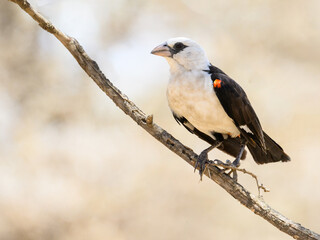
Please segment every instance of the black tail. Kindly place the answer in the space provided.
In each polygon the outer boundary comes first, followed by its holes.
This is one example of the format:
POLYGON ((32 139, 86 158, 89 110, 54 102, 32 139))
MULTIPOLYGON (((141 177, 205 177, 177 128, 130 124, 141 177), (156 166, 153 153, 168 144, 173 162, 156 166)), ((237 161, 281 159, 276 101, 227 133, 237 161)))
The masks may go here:
POLYGON ((280 161, 285 162, 290 161, 290 158, 276 142, 272 139, 264 132, 264 135, 266 147, 267 150, 266 153, 262 150, 263 149, 257 145, 259 144, 255 144, 249 141, 247 145, 248 148, 256 163, 261 164, 280 161))

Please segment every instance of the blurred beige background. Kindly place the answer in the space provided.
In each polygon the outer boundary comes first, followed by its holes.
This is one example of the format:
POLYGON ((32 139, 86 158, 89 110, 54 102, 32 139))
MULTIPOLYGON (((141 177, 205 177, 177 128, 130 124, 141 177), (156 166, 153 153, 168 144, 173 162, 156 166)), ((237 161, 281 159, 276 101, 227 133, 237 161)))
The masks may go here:
MULTIPOLYGON (((200 184, 198 173, 193 173, 193 169, 146 133, 118 109, 84 73, 73 58, 57 40, 44 31, 16 5, 7 1, 0 2, 0 201, 0 239, 8 240, 21 239, 170 239, 292 239, 242 206, 217 185, 206 178, 200 184)), ((272 190, 263 197, 270 205, 288 217, 315 231, 320 233, 320 139, 320 80, 320 20, 319 16, 320 4, 319 0, 299 1, 249 1, 169 0, 105 1, 38 0, 32 2, 37 9, 63 31, 77 39, 92 58, 96 60, 108 78, 148 114, 153 114, 156 122, 198 153, 208 145, 176 124, 167 106, 165 94, 168 77, 168 65, 163 59, 149 54, 152 48, 171 37, 180 36, 190 37, 202 45, 213 63, 224 70, 244 87, 265 129, 291 156, 292 162, 257 166, 250 157, 241 165, 259 176, 260 181, 272 190)), ((253 193, 258 193, 252 178, 240 174, 239 181, 253 193)), ((214 150, 211 156, 224 160, 229 157, 214 150)))

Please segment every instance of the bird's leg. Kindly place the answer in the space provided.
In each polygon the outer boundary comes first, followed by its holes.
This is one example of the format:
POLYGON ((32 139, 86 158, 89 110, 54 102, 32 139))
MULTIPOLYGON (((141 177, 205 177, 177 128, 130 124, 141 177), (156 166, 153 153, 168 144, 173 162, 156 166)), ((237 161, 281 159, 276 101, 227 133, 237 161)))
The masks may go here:
POLYGON ((217 159, 213 161, 213 163, 222 167, 227 168, 230 166, 235 167, 236 167, 236 168, 240 166, 240 160, 244 151, 246 145, 245 144, 241 144, 241 148, 239 153, 234 161, 232 163, 230 160, 226 160, 226 162, 221 161, 217 159))
POLYGON ((217 159, 213 161, 213 163, 219 166, 224 168, 223 171, 230 169, 230 172, 226 174, 230 176, 233 172, 233 177, 232 177, 236 182, 237 180, 237 173, 235 168, 238 168, 240 165, 240 160, 243 154, 246 144, 246 142, 242 142, 240 146, 241 147, 239 153, 234 161, 232 162, 229 160, 228 159, 225 163, 217 159))
POLYGON ((244 151, 246 144, 241 144, 241 148, 239 153, 235 160, 233 161, 231 165, 235 167, 239 167, 240 165, 240 160, 244 151))
MULTIPOLYGON (((241 148, 239 153, 235 160, 229 165, 236 168, 238 168, 240 165, 240 160, 244 151, 246 145, 247 144, 243 143, 241 144, 241 148)), ((237 171, 235 169, 231 169, 231 170, 228 174, 229 176, 232 172, 233 173, 233 177, 232 177, 236 182, 238 178, 237 171)))
POLYGON ((213 149, 217 147, 222 143, 220 142, 215 143, 217 144, 212 145, 206 149, 202 151, 198 157, 196 162, 194 171, 199 167, 200 180, 202 180, 202 176, 204 172, 205 168, 205 164, 209 162, 208 157, 208 153, 213 149))

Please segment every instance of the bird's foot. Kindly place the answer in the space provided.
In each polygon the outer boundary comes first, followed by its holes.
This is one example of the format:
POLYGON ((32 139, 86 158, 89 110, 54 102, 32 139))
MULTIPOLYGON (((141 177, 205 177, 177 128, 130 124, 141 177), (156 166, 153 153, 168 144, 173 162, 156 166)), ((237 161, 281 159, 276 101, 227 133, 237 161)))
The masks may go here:
POLYGON ((226 163, 224 163, 219 160, 215 160, 213 163, 220 166, 224 168, 223 171, 230 170, 230 172, 226 174, 230 176, 233 173, 232 178, 237 182, 238 179, 237 170, 240 165, 240 160, 244 151, 245 145, 245 143, 244 142, 241 146, 240 152, 239 153, 235 160, 232 162, 229 160, 226 161, 226 163))
POLYGON ((216 143, 218 144, 213 145, 202 151, 198 157, 196 162, 195 164, 194 173, 199 166, 200 181, 202 181, 202 177, 204 172, 206 169, 206 164, 210 164, 211 162, 208 158, 208 153, 213 149, 221 144, 221 142, 216 143))
POLYGON ((204 152, 201 152, 197 159, 195 166, 194 172, 199 166, 200 181, 202 181, 202 177, 206 167, 206 164, 210 163, 209 162, 208 158, 208 154, 207 151, 202 151, 204 152))
POLYGON ((226 174, 229 176, 231 176, 232 173, 232 177, 236 182, 238 178, 238 177, 236 169, 240 166, 240 158, 236 158, 232 163, 230 160, 226 160, 226 162, 223 162, 219 160, 214 160, 213 162, 215 165, 223 168, 222 171, 226 172, 224 171, 231 170, 226 174))

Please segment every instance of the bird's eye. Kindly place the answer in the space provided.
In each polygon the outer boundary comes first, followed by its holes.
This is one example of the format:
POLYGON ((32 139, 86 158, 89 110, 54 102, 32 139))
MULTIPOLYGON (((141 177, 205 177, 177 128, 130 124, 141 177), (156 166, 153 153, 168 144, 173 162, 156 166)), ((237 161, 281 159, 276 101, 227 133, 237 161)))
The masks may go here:
POLYGON ((174 44, 173 48, 178 51, 184 49, 186 47, 183 43, 179 42, 178 42, 174 44))

